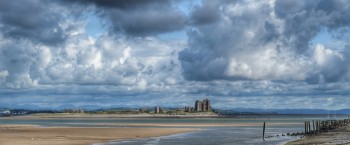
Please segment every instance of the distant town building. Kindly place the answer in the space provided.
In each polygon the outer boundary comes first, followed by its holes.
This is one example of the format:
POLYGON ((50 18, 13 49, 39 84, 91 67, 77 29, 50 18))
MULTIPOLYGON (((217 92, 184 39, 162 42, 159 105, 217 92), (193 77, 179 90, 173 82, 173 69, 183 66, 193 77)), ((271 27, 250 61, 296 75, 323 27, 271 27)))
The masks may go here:
POLYGON ((85 112, 81 109, 65 109, 64 108, 63 113, 83 113, 85 112))
POLYGON ((211 111, 211 109, 210 100, 206 99, 202 101, 196 100, 194 110, 197 111, 211 111))
POLYGON ((141 113, 147 113, 149 111, 145 108, 140 108, 139 111, 141 113))
POLYGON ((162 113, 163 113, 163 109, 159 107, 155 107, 155 114, 162 113))
POLYGON ((0 116, 10 116, 11 115, 11 111, 7 110, 0 110, 0 116))
POLYGON ((194 110, 194 108, 189 106, 185 106, 187 107, 184 107, 184 111, 187 112, 193 112, 194 110))

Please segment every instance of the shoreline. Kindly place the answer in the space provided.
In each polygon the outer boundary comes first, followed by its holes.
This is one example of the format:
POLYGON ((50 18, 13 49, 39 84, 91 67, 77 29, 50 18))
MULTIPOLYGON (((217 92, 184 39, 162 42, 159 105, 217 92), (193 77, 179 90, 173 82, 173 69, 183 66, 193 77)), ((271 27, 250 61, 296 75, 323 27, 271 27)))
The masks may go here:
POLYGON ((11 125, 0 125, 0 145, 18 145, 22 144, 31 145, 68 145, 66 144, 75 145, 98 144, 111 142, 112 141, 128 140, 131 139, 144 138, 157 137, 183 133, 192 132, 200 129, 188 128, 149 128, 139 127, 131 128, 89 127, 45 127, 34 125, 11 125))
POLYGON ((131 118, 135 119, 140 118, 140 119, 155 118, 224 118, 216 114, 200 114, 182 115, 178 115, 158 114, 94 114, 74 113, 73 114, 67 113, 56 113, 52 114, 48 113, 41 113, 39 114, 34 114, 19 116, 1 117, 0 119, 9 119, 13 118, 22 119, 29 119, 33 118, 38 119, 73 119, 77 118, 82 119, 97 119, 101 118, 112 119, 117 119, 115 118, 124 119, 131 118))
MULTIPOLYGON (((158 114, 95 114, 75 113, 41 113, 37 114, 33 114, 17 116, 0 117, 0 120, 22 119, 24 120, 27 119, 81 119, 87 119, 91 120, 104 118, 105 119, 159 119, 187 119, 185 118, 192 119, 202 119, 219 118, 226 119, 224 118, 233 119, 238 119, 236 120, 245 119, 253 119, 257 117, 258 116, 265 116, 262 114, 255 114, 258 115, 252 118, 250 117, 255 115, 253 114, 248 114, 226 115, 226 116, 215 114, 194 114, 180 115, 158 114)), ((268 116, 266 117, 259 117, 259 119, 264 119, 269 120, 272 118, 268 116)), ((286 115, 287 114, 274 114, 272 115, 281 116, 286 116, 286 115)), ((276 118, 279 120, 285 120, 282 118, 276 118)), ((287 116, 294 116, 294 114, 290 114, 292 115, 287 115, 287 116)))
POLYGON ((333 130, 329 132, 325 132, 314 136, 307 136, 301 139, 290 141, 284 144, 285 145, 303 145, 310 144, 327 145, 346 144, 350 144, 350 126, 346 126, 341 128, 333 130))

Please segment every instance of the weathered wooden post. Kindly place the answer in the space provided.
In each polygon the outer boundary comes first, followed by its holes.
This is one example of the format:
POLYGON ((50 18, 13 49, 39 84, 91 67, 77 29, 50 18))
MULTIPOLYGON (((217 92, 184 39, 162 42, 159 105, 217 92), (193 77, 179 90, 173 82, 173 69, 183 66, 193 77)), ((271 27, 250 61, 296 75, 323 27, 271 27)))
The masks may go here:
POLYGON ((317 133, 320 132, 320 122, 321 121, 317 120, 317 126, 316 124, 317 128, 316 126, 317 133))
POLYGON ((263 128, 263 140, 265 140, 265 123, 264 121, 263 128))
POLYGON ((313 134, 315 134, 315 124, 314 119, 312 125, 313 123, 313 134))
POLYGON ((315 133, 317 133, 318 127, 317 128, 318 122, 316 119, 315 126, 315 133))
POLYGON ((307 122, 304 122, 304 129, 305 129, 304 133, 306 136, 307 132, 307 122))
POLYGON ((312 122, 308 121, 308 132, 312 131, 311 130, 311 123, 312 122))
POLYGON ((320 121, 320 132, 323 132, 323 121, 320 121))
POLYGON ((330 126, 330 121, 327 121, 327 132, 329 132, 330 126))

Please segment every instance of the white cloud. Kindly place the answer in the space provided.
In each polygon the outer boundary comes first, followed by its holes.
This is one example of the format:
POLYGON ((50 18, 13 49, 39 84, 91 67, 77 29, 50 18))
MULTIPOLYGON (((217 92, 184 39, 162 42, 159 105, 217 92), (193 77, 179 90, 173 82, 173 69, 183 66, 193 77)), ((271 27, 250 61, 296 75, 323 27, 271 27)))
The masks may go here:
POLYGON ((8 75, 8 71, 6 70, 2 71, 0 71, 0 78, 6 78, 8 75))
POLYGON ((327 65, 328 62, 331 62, 335 60, 344 61, 343 55, 337 52, 333 51, 330 49, 326 49, 323 45, 319 44, 318 43, 315 47, 314 52, 314 56, 313 56, 316 63, 321 66, 326 65, 327 65))

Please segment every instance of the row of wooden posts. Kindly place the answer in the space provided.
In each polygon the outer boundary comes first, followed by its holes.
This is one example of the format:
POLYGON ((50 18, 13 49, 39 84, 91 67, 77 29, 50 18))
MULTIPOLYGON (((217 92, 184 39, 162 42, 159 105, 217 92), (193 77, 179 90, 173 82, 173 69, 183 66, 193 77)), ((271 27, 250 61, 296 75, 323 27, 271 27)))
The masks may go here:
POLYGON ((303 124, 305 124, 305 132, 304 130, 305 135, 315 134, 323 132, 327 132, 331 130, 336 129, 340 127, 344 126, 348 124, 350 124, 350 119, 346 119, 342 120, 327 120, 323 121, 319 120, 307 121, 303 124))
MULTIPOLYGON (((345 119, 343 120, 327 120, 323 121, 319 120, 313 120, 312 123, 309 121, 304 122, 305 126, 305 130, 304 135, 313 135, 318 133, 327 132, 331 130, 337 129, 337 128, 345 126, 349 124, 350 124, 350 119, 345 119)), ((263 140, 265 140, 265 123, 264 121, 263 128, 263 140)))

